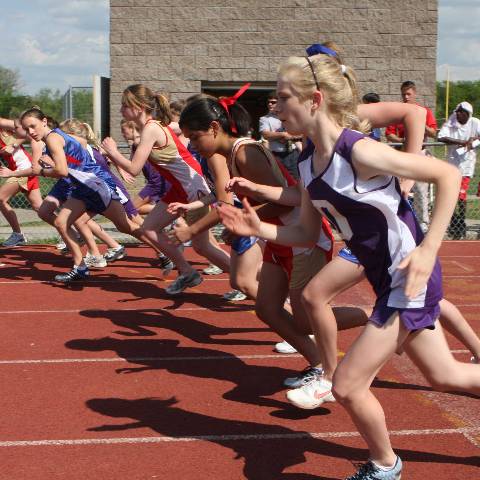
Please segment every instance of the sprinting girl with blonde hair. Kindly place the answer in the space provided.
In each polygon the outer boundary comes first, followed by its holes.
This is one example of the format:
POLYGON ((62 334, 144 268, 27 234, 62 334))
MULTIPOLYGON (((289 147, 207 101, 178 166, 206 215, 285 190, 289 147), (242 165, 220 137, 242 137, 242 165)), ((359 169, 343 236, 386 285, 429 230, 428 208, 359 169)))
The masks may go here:
POLYGON ((379 369, 399 348, 403 348, 436 389, 480 393, 479 366, 458 362, 452 356, 438 321, 442 296, 440 267, 436 256, 456 202, 460 180, 459 173, 447 163, 433 158, 427 162, 419 155, 401 152, 366 138, 366 134, 359 132, 367 126, 359 121, 355 111, 358 99, 354 70, 339 63, 334 53, 325 51, 307 57, 295 57, 282 64, 279 70, 277 114, 290 133, 308 136, 313 143, 303 154, 299 166, 303 186, 301 222, 293 226, 276 226, 261 221, 246 200, 242 211, 223 205, 217 207, 227 228, 240 235, 257 235, 268 240, 291 245, 310 243, 316 240, 322 215, 326 215, 339 231, 348 247, 358 259, 377 296, 375 307, 367 325, 339 364, 333 378, 333 394, 349 413, 370 450, 370 459, 350 480, 401 479, 402 463, 391 447, 383 409, 369 388, 379 369), (432 182, 436 185, 437 196, 430 229, 424 236, 412 210, 402 195, 396 177, 432 182))

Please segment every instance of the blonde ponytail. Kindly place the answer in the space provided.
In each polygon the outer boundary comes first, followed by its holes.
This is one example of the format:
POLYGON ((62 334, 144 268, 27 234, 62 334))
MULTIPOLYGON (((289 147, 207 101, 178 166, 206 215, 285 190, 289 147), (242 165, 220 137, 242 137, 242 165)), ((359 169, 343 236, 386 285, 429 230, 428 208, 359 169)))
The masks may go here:
POLYGON ((351 67, 343 65, 338 48, 332 41, 322 44, 334 51, 336 56, 321 53, 308 57, 291 57, 279 66, 279 76, 285 77, 290 83, 293 89, 301 99, 311 98, 315 90, 319 89, 324 92, 328 110, 330 114, 339 126, 353 129, 365 133, 370 131, 369 121, 360 121, 357 112, 359 97, 355 72, 351 67))

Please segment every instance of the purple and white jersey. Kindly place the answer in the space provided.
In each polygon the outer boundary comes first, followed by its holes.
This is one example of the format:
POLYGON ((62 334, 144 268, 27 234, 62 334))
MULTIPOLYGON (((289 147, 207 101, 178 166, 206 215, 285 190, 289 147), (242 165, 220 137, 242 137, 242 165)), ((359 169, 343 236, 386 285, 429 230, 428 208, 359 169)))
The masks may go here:
POLYGON ((367 180, 360 179, 357 175, 351 159, 351 152, 355 143, 367 136, 356 131, 344 129, 337 141, 331 159, 323 172, 314 178, 312 161, 315 145, 309 144, 300 157, 299 170, 302 181, 309 194, 313 204, 331 223, 338 231, 351 251, 363 266, 367 277, 377 296, 377 300, 372 319, 382 325, 394 311, 398 310, 406 327, 411 330, 432 326, 438 315, 438 302, 442 299, 441 269, 438 260, 426 286, 417 297, 410 299, 405 296, 404 291, 406 277, 405 272, 397 269, 399 264, 423 239, 423 234, 410 204, 402 197, 397 178, 389 175, 379 175, 367 180), (402 315, 403 309, 409 309, 409 315, 402 315))

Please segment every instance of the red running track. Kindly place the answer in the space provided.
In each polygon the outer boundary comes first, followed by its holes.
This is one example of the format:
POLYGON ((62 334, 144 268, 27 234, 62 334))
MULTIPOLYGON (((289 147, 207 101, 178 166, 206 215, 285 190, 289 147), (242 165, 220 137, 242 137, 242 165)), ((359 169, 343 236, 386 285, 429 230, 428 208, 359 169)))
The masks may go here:
MULTIPOLYGON (((1 480, 99 479, 132 480, 148 479, 189 480, 235 479, 266 480, 342 479, 356 469, 352 463, 366 460, 366 448, 342 407, 333 403, 314 411, 300 411, 289 405, 280 384, 286 376, 306 366, 298 355, 278 355, 271 349, 278 338, 255 317, 250 301, 233 304, 221 300, 221 294, 229 289, 226 275, 207 277, 201 285, 172 300, 162 292, 167 283, 151 265, 152 254, 148 248, 130 247, 127 258, 93 274, 91 280, 63 288, 48 281, 56 273, 69 268, 69 262, 49 246, 31 246, 20 249, 2 250, 0 273, 1 323, 2 328, 0 364, 2 383, 0 435, 1 480)), ((395 356, 378 375, 373 388, 384 407, 394 447, 405 462, 404 478, 447 480, 462 478, 480 478, 480 399, 462 395, 433 392, 406 356, 395 356)), ((446 297, 456 303, 475 329, 480 332, 479 310, 480 242, 445 242, 442 251, 446 297)), ((370 305, 373 296, 365 282, 336 300, 337 304, 370 305)), ((340 333, 339 352, 344 352, 360 330, 340 333)), ((450 346, 460 360, 470 358, 464 347, 449 337, 450 346)), ((189 252, 199 268, 206 266, 189 252)))

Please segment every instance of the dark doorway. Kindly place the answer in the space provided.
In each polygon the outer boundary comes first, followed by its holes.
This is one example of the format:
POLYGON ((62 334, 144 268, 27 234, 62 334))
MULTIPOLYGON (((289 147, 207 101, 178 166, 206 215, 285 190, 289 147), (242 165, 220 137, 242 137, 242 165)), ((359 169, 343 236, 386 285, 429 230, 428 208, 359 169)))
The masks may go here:
MULTIPOLYGON (((276 82, 251 82, 251 85, 246 92, 242 95, 238 101, 250 114, 252 121, 251 125, 253 138, 260 139, 259 130, 259 118, 267 113, 267 106, 266 101, 269 92, 276 89, 276 82)), ((247 82, 202 82, 202 92, 216 97, 227 96, 232 96, 247 82)))

